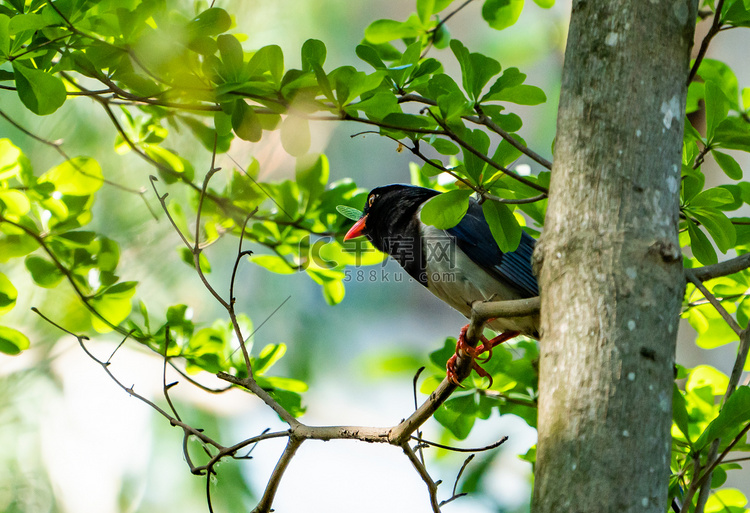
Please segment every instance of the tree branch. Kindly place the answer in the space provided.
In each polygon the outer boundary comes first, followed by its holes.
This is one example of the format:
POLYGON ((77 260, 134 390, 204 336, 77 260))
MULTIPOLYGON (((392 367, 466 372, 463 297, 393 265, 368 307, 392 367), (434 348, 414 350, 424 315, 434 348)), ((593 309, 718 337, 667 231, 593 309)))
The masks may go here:
POLYGON ((687 82, 688 86, 692 82, 696 75, 701 63, 705 56, 709 45, 714 36, 722 29, 721 18, 721 14, 725 0, 719 0, 717 2, 711 27, 702 42, 694 63, 690 70, 687 82))
POLYGON ((710 280, 716 278, 730 275, 750 268, 750 253, 746 253, 736 257, 716 264, 690 269, 696 279, 700 280, 701 282, 710 280))
POLYGON ((297 450, 305 439, 290 436, 287 445, 271 475, 267 484, 264 494, 256 507, 252 513, 267 513, 271 511, 273 501, 282 477, 297 450))

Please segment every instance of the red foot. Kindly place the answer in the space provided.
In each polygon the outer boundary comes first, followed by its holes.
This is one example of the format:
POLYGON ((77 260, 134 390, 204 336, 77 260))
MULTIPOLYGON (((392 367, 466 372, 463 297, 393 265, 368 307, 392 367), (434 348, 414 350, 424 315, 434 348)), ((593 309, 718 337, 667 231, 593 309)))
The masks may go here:
POLYGON ((476 347, 469 345, 466 340, 466 335, 469 325, 465 325, 461 330, 457 341, 456 352, 448 361, 446 366, 447 370, 446 375, 449 380, 456 385, 461 386, 456 370, 457 361, 459 356, 467 356, 472 358, 472 367, 480 376, 489 378, 490 382, 488 388, 492 386, 492 377, 474 360, 487 351, 487 356, 482 362, 488 361, 492 355, 492 349, 497 345, 518 336, 520 332, 514 331, 509 331, 502 333, 490 340, 480 334, 482 344, 476 347))

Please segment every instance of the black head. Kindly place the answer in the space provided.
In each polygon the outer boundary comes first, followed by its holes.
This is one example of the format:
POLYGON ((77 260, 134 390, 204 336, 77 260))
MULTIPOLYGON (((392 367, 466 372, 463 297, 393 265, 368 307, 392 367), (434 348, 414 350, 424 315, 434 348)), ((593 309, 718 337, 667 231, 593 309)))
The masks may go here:
POLYGON ((345 237, 345 241, 364 234, 378 250, 392 254, 389 241, 397 238, 412 237, 418 234, 418 227, 415 215, 420 205, 432 197, 438 195, 438 191, 421 187, 403 184, 392 184, 373 189, 368 196, 362 217, 349 231, 345 237))

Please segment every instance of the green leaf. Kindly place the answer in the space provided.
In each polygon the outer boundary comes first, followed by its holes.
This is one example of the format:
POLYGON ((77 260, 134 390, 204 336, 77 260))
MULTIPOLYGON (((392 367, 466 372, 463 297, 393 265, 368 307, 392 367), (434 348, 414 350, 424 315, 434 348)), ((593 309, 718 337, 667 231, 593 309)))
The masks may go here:
POLYGON ((329 178, 330 171, 328 158, 323 154, 318 156, 312 163, 299 161, 295 177, 300 190, 305 194, 308 200, 308 207, 323 193, 329 178))
POLYGON ((712 139, 716 129, 721 122, 727 117, 729 111, 730 105, 729 101, 720 87, 713 82, 709 81, 705 85, 706 124, 706 131, 709 141, 712 139))
POLYGON ((476 102, 479 98, 484 87, 492 77, 501 72, 501 65, 496 60, 479 53, 470 53, 466 47, 459 41, 455 39, 450 41, 450 46, 460 65, 462 72, 462 78, 464 89, 472 100, 476 102))
POLYGON ((462 440, 468 437, 474 424, 477 414, 477 406, 474 394, 470 394, 451 398, 438 408, 434 415, 435 420, 436 420, 453 434, 457 439, 462 440))
POLYGON ((275 255, 258 255, 256 256, 251 256, 249 259, 256 264, 261 266, 272 272, 280 274, 292 274, 296 272, 283 258, 275 255))
POLYGON ((338 304, 345 298, 345 287, 342 280, 335 281, 331 280, 332 281, 327 281, 322 284, 322 291, 327 304, 332 305, 338 304))
POLYGON ((523 8, 524 0, 486 0, 482 8, 482 16, 488 23, 491 27, 497 30, 502 30, 515 24, 519 17, 523 8))
POLYGON ((555 0, 534 0, 534 1, 539 7, 547 9, 551 8, 555 4, 555 0))
POLYGON ((49 73, 29 67, 17 61, 13 61, 12 65, 15 74, 17 93, 23 104, 36 115, 47 115, 51 114, 61 107, 66 100, 67 94, 65 87, 61 79, 49 73))
POLYGON ((745 151, 750 151, 750 124, 739 117, 728 117, 719 123, 716 129, 712 140, 713 144, 728 149, 733 149, 745 151))
MULTIPOLYGON (((180 247, 179 250, 180 256, 183 262, 184 262, 192 268, 195 268, 195 261, 193 253, 189 248, 185 247, 180 247)), ((209 274, 211 272, 211 268, 210 263, 205 255, 202 251, 199 255, 199 263, 201 271, 205 274, 209 274)))
POLYGON ((5 56, 4 62, 10 55, 10 33, 9 24, 11 20, 10 17, 5 14, 0 14, 0 55, 5 56))
POLYGON ((750 421, 750 387, 742 386, 737 388, 724 405, 719 414, 708 426, 695 444, 696 449, 700 450, 706 446, 715 439, 722 439, 722 445, 726 446, 750 421))
POLYGON ((25 157, 19 148, 12 143, 9 139, 5 138, 0 140, 0 181, 3 181, 13 177, 20 177, 20 173, 23 168, 22 161, 25 157))
POLYGON ((168 183, 175 183, 178 179, 183 178, 189 181, 193 179, 194 175, 194 169, 189 161, 181 157, 175 153, 161 146, 155 145, 144 145, 144 150, 147 155, 162 167, 158 167, 159 175, 168 183), (167 171, 171 169, 171 173, 167 171))
POLYGON ((65 195, 76 196, 87 196, 92 194, 99 190, 103 184, 103 175, 101 167, 97 161, 89 157, 75 157, 58 165, 40 177, 39 182, 50 182, 54 184, 55 190, 65 195))
POLYGON ((33 281, 38 285, 45 288, 52 288, 58 285, 64 276, 54 263, 46 259, 34 255, 30 255, 25 260, 25 265, 27 269, 31 274, 33 281))
POLYGON ((418 29, 412 24, 405 22, 400 22, 388 19, 380 19, 370 24, 365 30, 365 39, 371 43, 376 44, 383 44, 397 39, 418 37, 419 33, 418 29))
POLYGON ((326 46, 322 41, 315 39, 306 40, 301 49, 302 70, 307 72, 312 71, 316 67, 322 67, 325 62, 327 53, 326 46))
POLYGON ((227 330, 215 324, 210 328, 204 328, 197 332, 190 340, 183 354, 189 364, 187 370, 192 373, 202 370, 215 373, 225 370, 226 366, 228 339, 228 335, 227 330))
POLYGON ((734 197, 730 191, 720 187, 715 187, 717 188, 706 189, 690 200, 690 207, 718 207, 735 202, 734 201, 734 197))
POLYGON ((8 29, 11 35, 15 35, 28 30, 35 31, 50 25, 50 22, 41 15, 32 13, 28 13, 26 14, 14 16, 10 21, 8 29))
POLYGON ((435 4, 435 0, 417 0, 416 5, 416 9, 420 20, 424 25, 428 22, 434 12, 435 4))
POLYGON ((0 200, 5 206, 8 212, 17 216, 22 216, 28 213, 32 207, 27 195, 20 191, 12 189, 0 189, 0 200))
POLYGON ((708 238, 698 227, 693 221, 687 219, 687 224, 690 240, 690 244, 693 255, 702 265, 712 265, 718 263, 718 259, 714 249, 708 238))
POLYGON ((376 69, 386 69, 387 67, 379 55, 375 48, 369 45, 363 44, 359 44, 356 48, 355 52, 360 59, 366 62, 376 69))
MULTIPOLYGON (((481 159, 476 155, 464 147, 462 153, 467 175, 476 183, 482 183, 484 180, 483 172, 486 166, 485 161, 481 159)), ((469 145, 480 153, 485 155, 489 152, 490 142, 489 136, 483 130, 477 129, 475 131, 467 130, 462 134, 463 138, 469 145)))
POLYGON ((467 212, 469 205, 469 199, 473 191, 464 189, 454 190, 435 196, 425 203, 421 211, 420 217, 424 223, 435 227, 439 229, 448 229, 457 225, 467 212))
POLYGON ((242 47, 236 36, 229 34, 223 34, 217 37, 217 45, 226 71, 231 80, 238 81, 241 79, 241 72, 243 68, 244 54, 242 47))
MULTIPOLYGON (((503 139, 498 145, 496 150, 492 157, 492 160, 504 167, 507 167, 521 156, 521 151, 511 144, 507 140, 503 139)), ((520 136, 517 135, 511 136, 512 137, 525 146, 525 141, 520 136)))
MULTIPOLYGON (((713 490, 705 505, 704 513, 744 513, 748 510, 746 508, 748 500, 740 490, 728 488, 724 488, 719 490, 713 490)), ((742 2, 736 1, 735 5, 742 2)), ((713 480, 712 487, 713 489, 713 480)))
POLYGON ((486 101, 504 101, 521 105, 527 105, 531 106, 545 103, 547 99, 543 90, 535 86, 522 84, 514 87, 506 88, 485 98, 486 101))
POLYGON ((253 365, 253 370, 256 375, 264 375, 278 360, 282 358, 285 353, 287 348, 285 344, 267 344, 261 351, 253 365))
POLYGON ((452 142, 445 139, 435 138, 428 141, 431 146, 439 153, 443 155, 457 155, 460 151, 458 146, 452 142))
POLYGON ((673 389, 672 408, 673 406, 673 420, 677 426, 690 443, 689 428, 689 420, 687 410, 687 404, 685 399, 676 384, 674 384, 673 389))
POLYGON ((298 393, 306 392, 309 388, 307 384, 303 381, 292 378, 289 378, 272 376, 270 377, 262 377, 257 381, 264 382, 264 388, 266 383, 270 387, 276 390, 281 390, 298 393))
POLYGON ((247 70, 250 75, 259 75, 268 72, 272 78, 277 87, 279 86, 283 77, 284 67, 284 62, 282 49, 277 45, 268 45, 258 50, 249 61, 247 65, 247 70))
POLYGON ((717 396, 724 395, 728 387, 729 379, 725 374, 708 365, 698 365, 691 371, 685 386, 687 392, 693 392, 700 388, 709 387, 712 395, 717 396))
POLYGON ((691 208, 689 211, 694 218, 701 222, 713 239, 720 250, 725 253, 734 247, 736 240, 736 231, 734 226, 727 216, 722 212, 714 208, 691 208))
POLYGON ((21 332, 12 328, 0 326, 0 352, 10 355, 16 355, 29 348, 30 344, 29 339, 21 332))
MULTIPOLYGON (((91 300, 92 307, 110 323, 116 326, 126 319, 130 313, 132 308, 131 298, 135 293, 135 289, 137 282, 131 281, 116 284, 96 294, 91 300)), ((98 332, 105 333, 112 330, 108 323, 104 321, 92 313, 91 318, 93 328, 98 332)))
POLYGON ((16 302, 17 296, 18 294, 16 289, 6 275, 0 272, 0 315, 12 309, 16 302))
POLYGON ((299 157, 307 153, 310 148, 311 142, 311 137, 309 124, 308 120, 302 117, 291 115, 287 115, 282 122, 280 130, 282 147, 292 156, 299 157))
MULTIPOLYGON (((692 327, 698 332, 698 336, 696 340, 696 345, 704 349, 712 349, 738 340, 738 336, 721 317, 713 306, 706 304, 691 309, 686 316, 692 327)), ((731 309, 731 305, 726 305, 726 308, 731 309)))
POLYGON ((253 109, 247 105, 243 99, 236 99, 232 114, 232 126, 237 136, 244 140, 252 142, 259 142, 262 136, 262 128, 258 117, 253 109))
POLYGON ((727 154, 712 150, 711 153, 719 166, 725 173, 730 178, 734 180, 741 180, 743 176, 743 170, 733 157, 727 154))
POLYGON ((321 285, 323 294, 326 301, 329 305, 334 305, 340 303, 343 299, 345 295, 345 288, 343 282, 345 275, 343 272, 332 269, 317 268, 309 267, 306 270, 309 276, 317 283, 321 285))
POLYGON ((519 224, 510 208, 504 204, 487 200, 482 205, 482 209, 495 241, 502 252, 511 252, 517 250, 521 237, 521 229, 519 224))
POLYGON ((725 96, 730 103, 732 108, 737 110, 738 86, 738 81, 734 73, 728 65, 720 61, 714 59, 704 58, 699 68, 698 73, 705 83, 711 82, 722 90, 725 96))
POLYGON ((231 26, 232 21, 230 16, 223 8, 213 7, 202 12, 192 20, 189 23, 187 27, 188 35, 191 39, 200 35, 205 36, 210 36, 220 34, 227 31, 231 26))

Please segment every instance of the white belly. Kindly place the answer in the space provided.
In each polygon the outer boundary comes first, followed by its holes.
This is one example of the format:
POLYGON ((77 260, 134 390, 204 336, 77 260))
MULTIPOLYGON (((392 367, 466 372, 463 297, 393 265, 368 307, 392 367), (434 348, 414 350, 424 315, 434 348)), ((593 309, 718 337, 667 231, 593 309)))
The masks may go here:
MULTIPOLYGON (((478 300, 501 300, 518 299, 523 297, 517 291, 492 277, 456 246, 455 240, 444 231, 431 226, 425 226, 422 234, 425 246, 427 287, 432 293, 468 318, 471 316, 471 304, 478 300)), ((489 327, 497 332, 510 331, 517 331, 536 338, 538 331, 538 316, 531 317, 499 318, 488 323, 489 327)))

